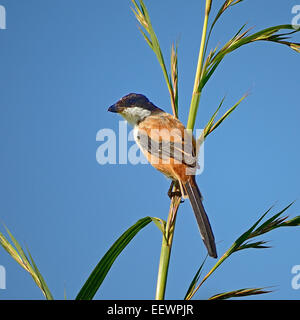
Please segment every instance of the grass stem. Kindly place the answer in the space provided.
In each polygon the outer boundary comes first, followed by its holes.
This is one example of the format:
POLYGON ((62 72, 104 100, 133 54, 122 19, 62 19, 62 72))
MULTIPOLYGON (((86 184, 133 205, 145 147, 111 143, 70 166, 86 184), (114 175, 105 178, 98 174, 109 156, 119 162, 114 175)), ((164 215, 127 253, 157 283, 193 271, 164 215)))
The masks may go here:
MULTIPOLYGON (((170 208, 167 222, 162 239, 162 243, 161 250, 159 265, 157 281, 156 293, 155 298, 157 300, 164 300, 165 296, 165 292, 167 281, 169 263, 171 252, 173 240, 175 225, 177 213, 180 203, 181 197, 175 194, 171 199, 170 208)), ((179 191, 178 186, 175 186, 175 191, 179 191)))
POLYGON ((200 45, 198 60, 195 79, 194 84, 192 97, 189 114, 187 126, 187 129, 189 129, 193 130, 195 123, 198 108, 200 100, 201 92, 201 90, 199 90, 199 86, 201 78, 203 64, 205 44, 207 31, 208 21, 212 0, 206 0, 205 15, 203 24, 201 44, 200 45))

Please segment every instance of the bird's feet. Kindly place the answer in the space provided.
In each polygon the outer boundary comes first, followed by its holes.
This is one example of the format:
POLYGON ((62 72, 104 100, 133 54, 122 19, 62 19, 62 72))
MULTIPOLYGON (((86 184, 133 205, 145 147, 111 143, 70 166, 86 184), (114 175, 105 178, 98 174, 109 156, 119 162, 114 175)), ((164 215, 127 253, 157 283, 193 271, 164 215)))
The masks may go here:
MULTIPOLYGON (((169 189, 167 195, 168 193, 169 198, 171 199, 175 196, 182 197, 181 191, 180 190, 176 191, 173 191, 174 181, 172 181, 172 182, 169 189)), ((184 203, 184 200, 181 199, 180 203, 184 203)))

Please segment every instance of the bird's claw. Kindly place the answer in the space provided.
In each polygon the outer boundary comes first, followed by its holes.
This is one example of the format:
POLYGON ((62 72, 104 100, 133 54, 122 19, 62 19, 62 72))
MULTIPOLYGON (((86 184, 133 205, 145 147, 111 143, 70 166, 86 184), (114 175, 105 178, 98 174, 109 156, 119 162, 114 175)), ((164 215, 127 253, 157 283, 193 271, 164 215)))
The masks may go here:
MULTIPOLYGON (((171 191, 173 190, 174 182, 172 182, 167 194, 168 194, 169 198, 171 199, 175 196, 182 197, 182 194, 180 190, 176 191, 171 191)), ((184 200, 181 199, 180 203, 184 203, 184 200)))

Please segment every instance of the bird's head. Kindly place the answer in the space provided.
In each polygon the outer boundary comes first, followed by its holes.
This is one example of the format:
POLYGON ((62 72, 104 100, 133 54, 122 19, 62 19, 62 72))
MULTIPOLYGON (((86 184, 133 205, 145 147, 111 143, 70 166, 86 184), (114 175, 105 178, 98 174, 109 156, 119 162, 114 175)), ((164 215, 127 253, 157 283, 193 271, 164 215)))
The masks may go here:
POLYGON ((134 126, 138 124, 147 117, 153 113, 163 111, 152 103, 142 94, 131 93, 121 98, 118 102, 108 108, 108 111, 121 114, 128 122, 134 126))

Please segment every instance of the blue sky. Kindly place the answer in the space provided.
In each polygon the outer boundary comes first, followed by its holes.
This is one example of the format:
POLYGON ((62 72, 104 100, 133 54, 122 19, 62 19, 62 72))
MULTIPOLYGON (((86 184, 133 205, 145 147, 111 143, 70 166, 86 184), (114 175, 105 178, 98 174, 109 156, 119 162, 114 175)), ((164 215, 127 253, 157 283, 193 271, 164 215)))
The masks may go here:
MULTIPOLYGON (((118 116, 107 112, 107 108, 122 96, 130 92, 142 93, 164 110, 171 112, 168 92, 156 59, 137 29, 137 23, 130 9, 130 1, 26 0, 0 0, 7 13, 7 30, 0 30, 0 132, 1 138, 0 177, 0 219, 23 245, 28 247, 55 298, 62 299, 65 291, 68 299, 73 299, 94 267, 116 239, 141 217, 154 216, 166 219, 169 205, 167 194, 169 182, 149 165, 98 165, 95 152, 101 143, 96 141, 96 133, 103 128, 118 129, 118 116)), ((197 179, 205 199, 204 203, 213 227, 220 255, 273 204, 275 213, 300 196, 299 55, 286 47, 270 43, 255 43, 242 48, 225 58, 203 93, 196 124, 201 129, 226 94, 223 112, 249 90, 251 94, 223 125, 207 138, 205 145, 205 170, 197 179)), ((261 238, 270 241, 272 249, 239 252, 226 261, 205 284, 194 298, 205 299, 217 293, 248 287, 274 286, 273 292, 258 299, 299 299, 300 291, 292 288, 292 267, 300 264, 298 228, 277 229, 261 238)), ((186 124, 200 42, 204 1, 145 1, 168 65, 171 43, 179 39, 179 118, 186 124)), ((154 299, 161 235, 153 223, 140 232, 116 261, 95 298, 100 299, 154 299)), ((166 294, 166 299, 180 299, 184 297, 187 287, 206 254, 190 205, 187 200, 181 207, 178 216, 166 294)), ((293 16, 291 12, 297 1, 247 0, 229 11, 216 26, 211 45, 222 44, 245 23, 257 30, 275 25, 291 23, 293 16)), ((1 249, 0 263, 6 270, 6 290, 0 289, 0 299, 43 299, 42 294, 26 272, 1 249)), ((300 207, 298 200, 287 213, 292 216, 299 215, 300 207)), ((208 271, 215 261, 209 258, 204 271, 208 271)), ((214 13, 222 1, 215 1, 214 13)))

